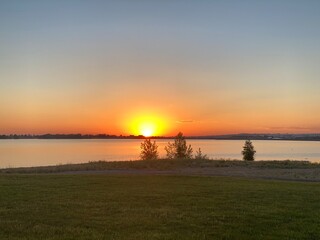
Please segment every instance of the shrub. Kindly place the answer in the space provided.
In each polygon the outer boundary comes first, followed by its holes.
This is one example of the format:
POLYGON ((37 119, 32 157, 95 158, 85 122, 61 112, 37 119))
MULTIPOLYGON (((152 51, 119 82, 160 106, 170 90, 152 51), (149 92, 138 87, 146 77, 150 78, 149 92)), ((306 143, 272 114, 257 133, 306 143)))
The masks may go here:
POLYGON ((254 156, 256 152, 254 149, 254 147, 251 141, 250 140, 246 140, 245 144, 244 144, 242 153, 243 157, 243 160, 248 161, 254 161, 254 156))
POLYGON ((158 153, 158 145, 157 147, 155 140, 152 144, 151 139, 145 139, 143 143, 142 141, 140 148, 141 148, 140 158, 143 160, 154 160, 158 159, 159 154, 158 153))
POLYGON ((167 153, 167 158, 170 159, 191 159, 192 157, 193 150, 191 146, 192 145, 187 146, 186 141, 182 133, 180 131, 177 136, 175 138, 173 143, 168 142, 168 146, 165 147, 165 149, 167 153))
POLYGON ((198 151, 197 150, 194 158, 200 160, 204 160, 208 159, 207 155, 202 153, 201 148, 199 148, 198 151))

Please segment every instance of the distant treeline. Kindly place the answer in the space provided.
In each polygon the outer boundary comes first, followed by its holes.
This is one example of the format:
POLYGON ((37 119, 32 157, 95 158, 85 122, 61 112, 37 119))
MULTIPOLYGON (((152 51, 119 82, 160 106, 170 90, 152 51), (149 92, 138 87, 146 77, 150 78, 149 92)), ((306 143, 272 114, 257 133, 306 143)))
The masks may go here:
MULTIPOLYGON (((0 135, 0 139, 144 139, 145 137, 141 135, 137 136, 132 135, 126 136, 122 136, 103 134, 48 134, 38 135, 24 134, 20 135, 16 134, 12 134, 8 135, 0 135)), ((160 137, 154 137, 157 138, 162 138, 160 137)))
MULTIPOLYGON (((227 140, 279 140, 307 141, 320 141, 320 134, 247 134, 242 134, 221 135, 203 136, 186 136, 185 139, 204 139, 227 140)), ((41 135, 23 134, 10 134, 8 135, 0 135, 0 139, 143 139, 147 138, 142 135, 134 136, 136 135, 126 135, 128 136, 120 135, 98 134, 45 134, 41 135)), ((175 137, 157 136, 153 136, 152 139, 171 139, 175 137)))
MULTIPOLYGON (((246 139, 255 140, 281 140, 308 141, 320 141, 320 134, 316 133, 312 134, 246 134, 245 133, 241 134, 222 135, 216 136, 210 136, 204 137, 204 139, 208 139, 231 140, 248 140, 246 139)), ((201 139, 203 137, 197 137, 201 139)))

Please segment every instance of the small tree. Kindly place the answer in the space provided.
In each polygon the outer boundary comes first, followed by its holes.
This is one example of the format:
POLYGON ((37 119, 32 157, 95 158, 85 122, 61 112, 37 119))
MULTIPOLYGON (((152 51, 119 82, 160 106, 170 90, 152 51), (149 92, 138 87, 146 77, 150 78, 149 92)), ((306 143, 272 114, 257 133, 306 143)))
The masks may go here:
POLYGON ((256 152, 254 149, 254 147, 251 141, 250 140, 246 140, 245 144, 244 144, 242 153, 243 157, 243 160, 248 161, 254 161, 254 156, 256 152))
POLYGON ((140 158, 143 160, 154 160, 158 159, 159 154, 158 153, 158 145, 157 147, 155 140, 152 144, 151 139, 145 139, 145 141, 141 143, 140 149, 141 148, 140 158))
POLYGON ((201 160, 205 160, 208 159, 207 155, 202 153, 201 148, 199 148, 197 152, 196 150, 195 159, 201 160))
POLYGON ((167 158, 170 159, 191 159, 192 157, 193 150, 191 146, 192 145, 187 146, 186 141, 181 132, 179 132, 175 139, 173 143, 168 142, 168 146, 165 147, 165 149, 167 153, 167 158))

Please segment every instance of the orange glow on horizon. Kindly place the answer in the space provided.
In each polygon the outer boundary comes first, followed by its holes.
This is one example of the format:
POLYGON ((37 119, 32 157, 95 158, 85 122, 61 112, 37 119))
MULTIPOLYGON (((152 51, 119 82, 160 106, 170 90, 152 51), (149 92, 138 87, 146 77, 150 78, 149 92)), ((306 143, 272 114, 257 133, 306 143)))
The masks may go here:
POLYGON ((142 135, 146 137, 155 136, 160 136, 165 135, 168 131, 169 122, 163 117, 158 115, 147 113, 138 113, 140 114, 136 114, 130 118, 128 120, 125 124, 125 128, 129 134, 138 135, 142 135))

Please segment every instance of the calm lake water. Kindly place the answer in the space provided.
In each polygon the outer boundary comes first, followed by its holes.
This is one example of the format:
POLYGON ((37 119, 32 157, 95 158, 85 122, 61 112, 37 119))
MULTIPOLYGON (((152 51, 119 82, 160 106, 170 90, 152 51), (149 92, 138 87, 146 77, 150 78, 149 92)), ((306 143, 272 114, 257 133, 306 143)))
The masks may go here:
MULTIPOLYGON (((112 161, 135 160, 139 158, 141 140, 125 140, 121 139, 103 140, 41 140, 33 139, 31 140, 0 140, 0 168, 28 166, 36 166, 53 165, 71 163, 80 163, 99 160, 112 161)), ((320 162, 320 142, 296 141, 252 141, 257 152, 256 156, 256 160, 306 160, 314 162, 320 162)), ((187 143, 192 145, 194 150, 201 147, 202 152, 206 154, 211 158, 241 159, 241 152, 244 141, 240 140, 188 140, 187 143)), ((160 156, 164 157, 165 153, 164 148, 167 144, 169 140, 157 140, 158 148, 160 152, 160 156)))

